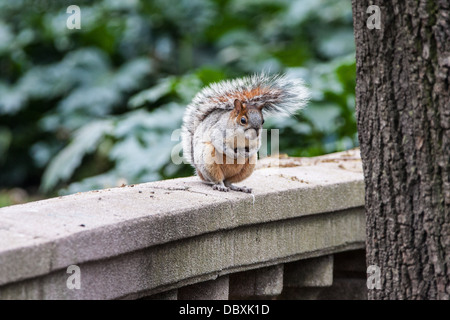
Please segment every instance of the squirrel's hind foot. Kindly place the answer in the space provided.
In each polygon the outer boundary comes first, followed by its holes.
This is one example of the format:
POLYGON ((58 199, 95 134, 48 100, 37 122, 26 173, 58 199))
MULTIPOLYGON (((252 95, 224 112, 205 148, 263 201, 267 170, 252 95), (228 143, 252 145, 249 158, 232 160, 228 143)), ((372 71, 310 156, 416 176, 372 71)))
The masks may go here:
POLYGON ((252 193, 252 189, 250 188, 244 187, 246 186, 242 187, 236 186, 232 184, 230 184, 226 187, 229 187, 231 190, 236 191, 248 193, 252 193))
POLYGON ((212 186, 213 190, 224 191, 222 192, 227 192, 231 189, 230 188, 222 184, 223 185, 219 184, 215 184, 212 186))

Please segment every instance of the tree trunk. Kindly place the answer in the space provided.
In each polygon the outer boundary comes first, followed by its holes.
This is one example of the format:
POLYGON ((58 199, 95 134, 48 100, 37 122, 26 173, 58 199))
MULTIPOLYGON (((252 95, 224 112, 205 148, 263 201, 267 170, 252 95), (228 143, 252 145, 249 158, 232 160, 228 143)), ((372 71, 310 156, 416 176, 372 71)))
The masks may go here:
POLYGON ((382 1, 352 0, 354 29, 356 45, 357 79, 356 92, 356 114, 366 187, 367 264, 380 267, 381 288, 369 290, 369 299, 450 299, 450 168, 450 95, 449 91, 450 59, 450 4, 448 0, 388 0, 382 1), (366 13, 370 5, 379 5, 381 20, 380 29, 370 28, 366 24, 373 12, 366 13))

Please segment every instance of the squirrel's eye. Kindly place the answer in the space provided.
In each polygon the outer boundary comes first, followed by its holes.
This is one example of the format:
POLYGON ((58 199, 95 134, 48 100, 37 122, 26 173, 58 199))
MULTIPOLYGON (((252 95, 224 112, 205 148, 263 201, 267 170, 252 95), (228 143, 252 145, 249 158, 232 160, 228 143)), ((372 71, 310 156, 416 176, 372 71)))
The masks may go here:
POLYGON ((240 120, 241 124, 246 124, 247 123, 247 119, 244 117, 243 116, 240 120))
POLYGON ((262 123, 263 125, 265 121, 265 120, 263 118, 262 123))

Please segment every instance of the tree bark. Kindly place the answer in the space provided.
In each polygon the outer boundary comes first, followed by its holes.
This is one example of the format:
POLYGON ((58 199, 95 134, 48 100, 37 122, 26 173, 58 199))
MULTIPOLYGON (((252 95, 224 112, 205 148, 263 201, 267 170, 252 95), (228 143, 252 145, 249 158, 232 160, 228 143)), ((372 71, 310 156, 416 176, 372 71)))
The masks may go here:
POLYGON ((450 95, 449 91, 450 59, 450 4, 448 0, 390 0, 386 1, 352 0, 353 17, 356 46, 357 79, 356 92, 356 114, 366 188, 367 264, 380 267, 381 289, 369 290, 369 299, 450 299, 450 219, 449 215, 450 199, 450 95), (381 29, 369 29, 366 23, 371 14, 366 12, 370 5, 379 5, 381 16, 381 29))

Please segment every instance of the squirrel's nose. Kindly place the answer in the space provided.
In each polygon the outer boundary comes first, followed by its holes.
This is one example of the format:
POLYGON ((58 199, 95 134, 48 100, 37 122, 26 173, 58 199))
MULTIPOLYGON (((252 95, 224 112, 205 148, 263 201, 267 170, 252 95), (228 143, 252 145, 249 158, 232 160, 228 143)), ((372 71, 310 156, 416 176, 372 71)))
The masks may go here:
POLYGON ((258 137, 259 135, 259 128, 258 128, 251 127, 246 130, 245 135, 247 139, 254 139, 258 137))

